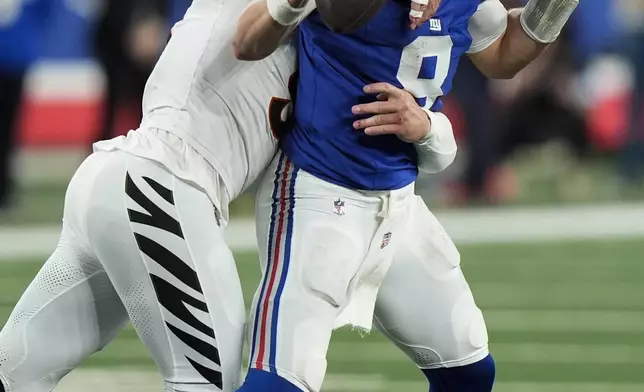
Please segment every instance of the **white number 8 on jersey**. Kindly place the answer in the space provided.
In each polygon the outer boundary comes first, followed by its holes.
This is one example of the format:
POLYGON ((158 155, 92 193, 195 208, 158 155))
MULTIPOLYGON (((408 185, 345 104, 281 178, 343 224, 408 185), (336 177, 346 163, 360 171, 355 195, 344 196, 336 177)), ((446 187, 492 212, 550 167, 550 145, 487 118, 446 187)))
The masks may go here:
POLYGON ((417 38, 403 49, 397 77, 398 81, 402 84, 403 88, 408 91, 418 99, 427 99, 422 108, 430 109, 436 100, 443 95, 442 86, 449 74, 451 57, 451 53, 453 46, 453 42, 450 36, 422 36, 417 38), (431 59, 435 59, 435 65, 428 69, 430 65, 423 69, 423 64, 431 59), (433 71, 433 75, 421 76, 421 71, 433 71))

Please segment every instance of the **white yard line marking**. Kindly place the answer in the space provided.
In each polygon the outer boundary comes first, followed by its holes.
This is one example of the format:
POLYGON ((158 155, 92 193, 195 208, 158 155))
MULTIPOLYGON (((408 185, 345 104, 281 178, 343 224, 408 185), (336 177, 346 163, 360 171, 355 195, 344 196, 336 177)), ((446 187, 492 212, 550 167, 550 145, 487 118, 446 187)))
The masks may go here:
POLYGON ((163 390, 162 380, 158 373, 151 371, 133 371, 118 369, 79 369, 73 371, 62 380, 56 391, 65 392, 88 392, 86 391, 98 392, 130 391, 143 392, 157 392, 163 390))
POLYGON ((586 364, 603 365, 615 364, 622 365, 644 365, 644 346, 634 346, 614 344, 606 345, 578 344, 551 344, 533 343, 499 344, 493 343, 491 347, 492 353, 505 362, 522 363, 586 364))
MULTIPOLYGON (((644 204, 625 204, 623 205, 600 205, 580 207, 485 209, 441 212, 436 215, 457 244, 567 241, 571 240, 639 237, 644 236, 644 204)), ((60 230, 60 225, 29 227, 0 227, 0 260, 46 256, 55 248, 60 230)), ((253 251, 257 249, 254 221, 248 218, 233 220, 226 231, 226 238, 231 249, 238 251, 253 251)))
POLYGON ((489 329, 499 332, 604 332, 623 333, 627 332, 644 333, 644 312, 630 311, 597 311, 575 310, 501 310, 491 309, 485 311, 484 315, 489 329))
MULTIPOLYGON (((524 363, 535 364, 539 363, 607 365, 611 364, 632 365, 644 365, 644 346, 615 344, 564 344, 542 343, 497 343, 491 342, 491 352, 500 363, 524 363)), ((354 343, 346 343, 333 347, 329 352, 329 362, 356 363, 402 363, 409 360, 390 342, 372 342, 366 343, 356 342, 354 343)))

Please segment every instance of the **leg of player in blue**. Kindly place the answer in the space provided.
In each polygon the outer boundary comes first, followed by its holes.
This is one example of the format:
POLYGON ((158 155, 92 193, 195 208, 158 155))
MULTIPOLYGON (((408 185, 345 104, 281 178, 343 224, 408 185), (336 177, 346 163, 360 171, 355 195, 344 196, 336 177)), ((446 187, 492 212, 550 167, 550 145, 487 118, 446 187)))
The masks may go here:
POLYGON ((333 328, 350 325, 363 329, 371 328, 378 286, 395 254, 397 238, 390 235, 398 227, 405 226, 407 206, 415 197, 411 187, 385 192, 370 192, 350 190, 324 181, 298 168, 280 152, 266 172, 257 196, 256 215, 260 261, 263 277, 254 298, 248 322, 250 349, 250 370, 240 392, 320 392, 327 366, 326 358, 333 328))
POLYGON ((302 390, 287 380, 276 374, 262 370, 256 369, 250 369, 247 375, 243 386, 235 392, 256 392, 260 391, 275 392, 302 392, 302 390))
POLYGON ((393 263, 380 287, 375 312, 375 325, 413 361, 430 381, 430 392, 491 392, 495 376, 495 364, 488 350, 488 337, 483 315, 477 306, 460 266, 460 254, 440 224, 422 200, 418 199, 412 211, 404 236, 404 243, 399 243, 393 263))
POLYGON ((422 370, 430 383, 430 392, 488 392, 492 391, 495 375, 495 365, 492 356, 490 355, 480 361, 469 365, 451 368, 427 369, 422 370))

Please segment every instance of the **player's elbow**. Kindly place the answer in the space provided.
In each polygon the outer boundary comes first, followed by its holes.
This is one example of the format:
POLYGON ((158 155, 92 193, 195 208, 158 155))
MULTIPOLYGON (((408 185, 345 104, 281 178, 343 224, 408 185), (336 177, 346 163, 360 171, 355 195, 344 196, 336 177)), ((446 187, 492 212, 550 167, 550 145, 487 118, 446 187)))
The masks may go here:
POLYGON ((471 57, 478 70, 485 76, 490 79, 512 79, 527 65, 516 61, 508 61, 498 54, 488 55, 486 51, 471 57))
POLYGON ((488 78, 493 79, 507 80, 515 78, 516 76, 520 71, 520 69, 504 69, 506 70, 501 69, 500 70, 496 70, 486 75, 488 78))
POLYGON ((479 67, 479 69, 487 78, 492 79, 512 79, 521 71, 522 67, 509 67, 496 64, 496 65, 488 67, 483 68, 479 67))
POLYGON ((263 59, 267 55, 262 53, 255 48, 251 45, 246 44, 246 43, 242 36, 241 38, 236 37, 233 43, 233 53, 236 59, 243 61, 255 61, 263 59))
POLYGON ((252 61, 259 60, 253 55, 255 54, 251 51, 245 50, 246 49, 242 46, 238 45, 233 45, 233 51, 234 55, 237 60, 246 61, 252 61))
POLYGON ((269 45, 263 44, 261 40, 257 39, 257 34, 251 30, 242 28, 241 22, 233 39, 233 53, 236 59, 243 61, 255 61, 260 60, 270 55, 271 53, 269 45))

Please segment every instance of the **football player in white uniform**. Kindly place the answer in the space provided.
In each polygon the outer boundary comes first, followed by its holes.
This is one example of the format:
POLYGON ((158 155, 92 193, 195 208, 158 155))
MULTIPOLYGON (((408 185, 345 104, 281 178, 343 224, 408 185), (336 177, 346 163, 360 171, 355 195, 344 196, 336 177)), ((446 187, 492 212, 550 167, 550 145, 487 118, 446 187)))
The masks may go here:
POLYGON ((143 101, 144 113, 141 127, 125 136, 94 144, 94 153, 85 160, 70 181, 65 200, 62 232, 59 244, 21 298, 0 334, 0 391, 23 392, 51 391, 61 379, 90 355, 105 347, 130 320, 160 369, 167 391, 233 391, 240 383, 242 339, 246 319, 241 287, 232 255, 222 237, 228 218, 227 204, 251 184, 274 156, 276 144, 270 125, 276 131, 289 98, 288 81, 296 66, 294 48, 286 44, 262 62, 246 63, 238 61, 233 54, 232 42, 236 21, 248 2, 228 0, 194 0, 184 19, 174 26, 173 34, 147 84, 143 101))

